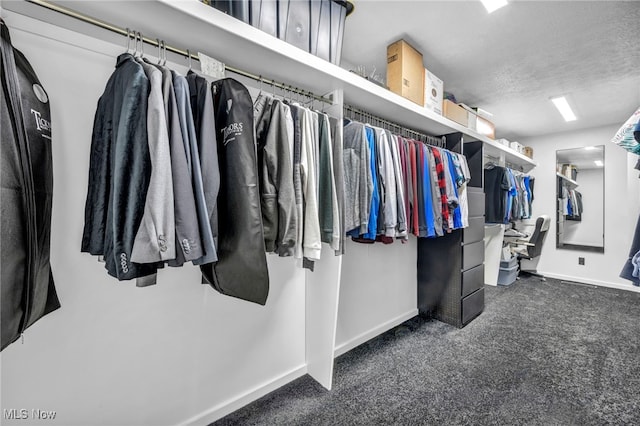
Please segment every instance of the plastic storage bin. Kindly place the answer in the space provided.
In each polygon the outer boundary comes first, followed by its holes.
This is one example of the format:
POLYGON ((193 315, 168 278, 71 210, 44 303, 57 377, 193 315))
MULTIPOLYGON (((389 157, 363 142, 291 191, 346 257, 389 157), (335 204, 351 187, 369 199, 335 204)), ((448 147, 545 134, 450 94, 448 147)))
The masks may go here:
POLYGON ((517 257, 513 256, 510 260, 502 260, 500 263, 500 268, 503 269, 510 269, 517 265, 517 257))
POLYGON ((498 285, 506 285, 504 286, 510 285, 515 282, 518 274, 518 264, 510 268, 500 268, 499 274, 497 282, 498 285))
POLYGON ((250 24, 275 37, 278 36, 278 0, 263 0, 259 1, 250 1, 250 24))
POLYGON ((201 0, 226 13, 252 25, 297 47, 333 63, 339 65, 341 57, 345 22, 346 17, 353 9, 352 3, 344 0, 201 0))
POLYGON ((243 22, 250 23, 249 0, 211 0, 209 1, 203 1, 208 4, 209 4, 217 9, 222 11, 232 16, 243 21, 243 22))

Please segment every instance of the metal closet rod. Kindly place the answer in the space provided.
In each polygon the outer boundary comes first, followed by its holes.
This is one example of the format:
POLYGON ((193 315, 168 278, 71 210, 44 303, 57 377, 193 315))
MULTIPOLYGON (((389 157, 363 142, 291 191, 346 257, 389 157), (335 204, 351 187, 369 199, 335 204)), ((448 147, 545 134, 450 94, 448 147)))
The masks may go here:
POLYGON ((366 118, 385 124, 395 129, 396 131, 411 135, 422 140, 423 142, 433 144, 439 147, 445 147, 445 141, 443 137, 437 137, 418 132, 382 118, 348 104, 344 104, 344 110, 361 115, 366 118))
MULTIPOLYGON (((95 18, 82 14, 70 9, 42 0, 27 0, 27 2, 37 5, 62 14, 124 36, 129 37, 131 32, 125 29, 95 18)), ((316 94, 282 83, 229 66, 225 65, 225 69, 234 73, 281 89, 290 92, 302 95, 315 100, 333 105, 332 100, 316 94)), ((199 56, 193 54, 189 51, 166 45, 162 40, 163 49, 185 57, 199 61, 199 56)), ((142 40, 147 43, 159 48, 159 43, 155 40, 142 36, 142 40)))

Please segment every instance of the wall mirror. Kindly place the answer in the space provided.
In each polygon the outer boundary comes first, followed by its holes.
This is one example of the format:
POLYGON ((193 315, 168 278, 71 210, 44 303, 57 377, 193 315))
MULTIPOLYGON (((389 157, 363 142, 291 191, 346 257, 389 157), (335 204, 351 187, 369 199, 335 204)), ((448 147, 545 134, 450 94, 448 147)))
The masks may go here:
POLYGON ((556 178, 557 183, 556 196, 556 248, 562 249, 597 252, 604 253, 604 145, 556 151, 556 178))

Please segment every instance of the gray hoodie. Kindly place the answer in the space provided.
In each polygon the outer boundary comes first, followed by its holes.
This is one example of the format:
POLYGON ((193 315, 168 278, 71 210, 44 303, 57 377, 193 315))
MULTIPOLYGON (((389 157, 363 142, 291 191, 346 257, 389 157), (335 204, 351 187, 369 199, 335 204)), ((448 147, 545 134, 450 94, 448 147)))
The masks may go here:
POLYGON ((370 155, 364 123, 350 121, 343 128, 343 151, 345 199, 345 223, 344 228, 347 232, 359 227, 359 234, 366 234, 368 230, 368 224, 373 187, 370 164, 370 155))

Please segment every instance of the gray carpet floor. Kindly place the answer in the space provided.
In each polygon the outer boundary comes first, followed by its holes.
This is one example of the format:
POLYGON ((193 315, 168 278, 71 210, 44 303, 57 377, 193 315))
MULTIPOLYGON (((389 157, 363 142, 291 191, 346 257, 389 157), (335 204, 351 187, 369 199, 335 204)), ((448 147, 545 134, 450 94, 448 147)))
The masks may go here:
POLYGON ((462 330, 437 321, 414 318, 336 359, 333 391, 327 391, 306 375, 214 423, 221 425, 392 425, 640 425, 640 293, 562 282, 551 279, 543 283, 534 277, 518 281, 510 287, 486 287, 485 312, 462 330))

